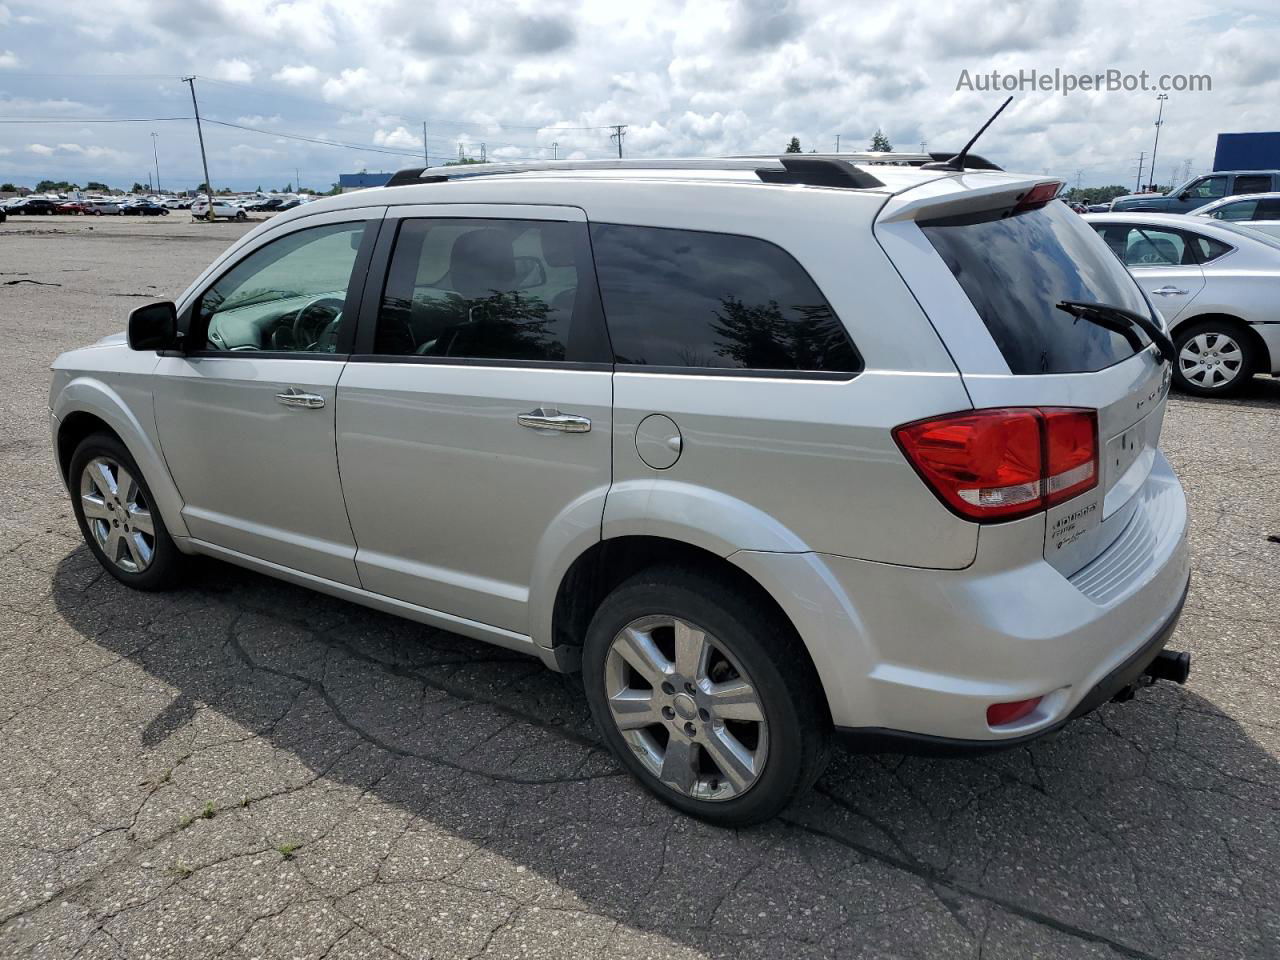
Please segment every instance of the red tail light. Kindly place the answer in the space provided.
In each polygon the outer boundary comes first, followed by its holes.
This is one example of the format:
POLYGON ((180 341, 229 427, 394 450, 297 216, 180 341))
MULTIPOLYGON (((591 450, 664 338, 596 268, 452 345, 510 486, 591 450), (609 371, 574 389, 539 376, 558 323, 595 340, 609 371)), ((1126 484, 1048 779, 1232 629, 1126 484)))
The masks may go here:
POLYGON ((1033 698, 1016 702, 998 703, 990 705, 986 712, 988 725, 993 728, 1013 724, 1032 714, 1043 698, 1038 696, 1033 698))
POLYGON ((1064 408, 1002 408, 947 415, 900 426, 894 430, 894 438, 913 466, 944 504, 964 518, 982 521, 1008 520, 1029 515, 1076 496, 1096 485, 1099 472, 1096 411, 1064 408))

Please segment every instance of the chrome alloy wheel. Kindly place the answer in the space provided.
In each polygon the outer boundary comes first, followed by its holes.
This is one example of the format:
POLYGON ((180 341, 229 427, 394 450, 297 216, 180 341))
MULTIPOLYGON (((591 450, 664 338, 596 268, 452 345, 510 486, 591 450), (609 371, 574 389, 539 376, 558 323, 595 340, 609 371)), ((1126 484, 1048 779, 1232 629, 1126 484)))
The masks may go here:
POLYGON ((744 670, 714 638, 694 624, 669 616, 647 616, 631 622, 613 638, 605 663, 606 700, 613 719, 630 749, 653 776, 679 793, 698 800, 721 801, 742 795, 756 783, 768 758, 768 727, 756 688, 744 670))
POLYGON ((1179 362, 1181 373, 1186 380, 1202 388, 1215 389, 1234 381, 1243 368, 1244 355, 1239 344, 1228 334, 1213 332, 1205 332, 1190 338, 1183 346, 1179 354, 1179 362))
POLYGON ((150 510, 141 487, 124 466, 109 457, 99 455, 86 464, 80 479, 80 500, 86 523, 97 545, 114 565, 129 573, 140 573, 147 569, 153 559, 155 547, 155 532, 150 510))

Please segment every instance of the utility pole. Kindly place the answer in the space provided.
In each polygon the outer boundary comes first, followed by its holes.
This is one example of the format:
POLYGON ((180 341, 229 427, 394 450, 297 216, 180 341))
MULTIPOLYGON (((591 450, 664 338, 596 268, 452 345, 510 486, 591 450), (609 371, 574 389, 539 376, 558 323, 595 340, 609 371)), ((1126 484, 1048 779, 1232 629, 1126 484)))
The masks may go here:
POLYGON ((1075 186, 1077 191, 1081 189, 1083 173, 1083 168, 1078 168, 1076 172, 1076 181, 1075 186))
POLYGON ((193 107, 205 179, 206 195, 208 206, 205 218, 211 221, 214 219, 213 206, 213 191, 208 172, 207 161, 194 85, 195 76, 184 77, 182 82, 188 82, 193 102, 193 107))
POLYGON ((487 162, 487 150, 485 142, 481 142, 481 162, 483 163, 487 162))
POLYGON ((921 140, 919 144, 920 152, 922 155, 927 153, 928 140, 921 140))
POLYGON ((553 153, 553 160, 558 159, 558 141, 552 143, 553 153))
MULTIPOLYGON (((1163 123, 1162 116, 1164 103, 1168 98, 1167 93, 1160 93, 1157 97, 1159 104, 1158 118, 1155 124, 1155 139, 1153 147, 1152 161, 1150 168, 1152 181, 1156 180, 1156 160, 1160 130, 1163 123)), ((1152 187, 1156 186, 1153 182, 1152 187)))
POLYGON ((609 138, 616 141, 618 150, 618 158, 622 160, 623 154, 623 139, 627 130, 627 125, 623 124, 611 125, 614 132, 609 138))
POLYGON ((1142 175, 1145 164, 1145 151, 1139 153, 1137 179, 1135 185, 1135 193, 1141 190, 1142 175))
POLYGON ((299 169, 295 166, 295 179, 293 184, 294 188, 294 193, 298 193, 300 188, 300 176, 299 169))
POLYGON ((160 178, 158 163, 158 152, 156 147, 158 135, 154 130, 150 135, 153 143, 153 157, 155 161, 155 189, 157 193, 161 193, 160 178))
POLYGON ((840 143, 841 135, 836 133, 835 138, 835 153, 838 154, 840 153, 840 143))
POLYGON ((424 161, 424 168, 429 168, 429 160, 427 134, 427 125, 425 121, 423 123, 423 139, 424 161))

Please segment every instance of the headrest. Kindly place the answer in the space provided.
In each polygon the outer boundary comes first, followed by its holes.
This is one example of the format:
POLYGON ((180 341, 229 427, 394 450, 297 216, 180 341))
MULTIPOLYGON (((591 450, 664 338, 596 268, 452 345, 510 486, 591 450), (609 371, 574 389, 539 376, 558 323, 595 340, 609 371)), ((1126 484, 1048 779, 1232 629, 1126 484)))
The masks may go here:
POLYGON ((481 228, 462 235, 454 243, 450 258, 449 282, 455 291, 468 299, 479 299, 490 295, 494 290, 507 291, 513 288, 516 272, 512 238, 506 231, 490 228, 481 228))

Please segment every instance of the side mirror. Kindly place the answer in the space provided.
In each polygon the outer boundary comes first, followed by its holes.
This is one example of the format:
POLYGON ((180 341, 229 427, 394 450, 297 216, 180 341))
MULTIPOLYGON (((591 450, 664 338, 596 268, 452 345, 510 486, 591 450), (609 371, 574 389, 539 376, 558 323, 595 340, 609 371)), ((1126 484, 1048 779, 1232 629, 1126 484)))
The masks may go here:
POLYGON ((130 313, 128 323, 128 343, 131 349, 141 351, 175 349, 179 341, 176 307, 172 301, 163 301, 137 307, 130 313))
POLYGON ((1179 201, 1184 201, 1190 198, 1192 194, 1190 190, 1182 191, 1178 196, 1179 201))

